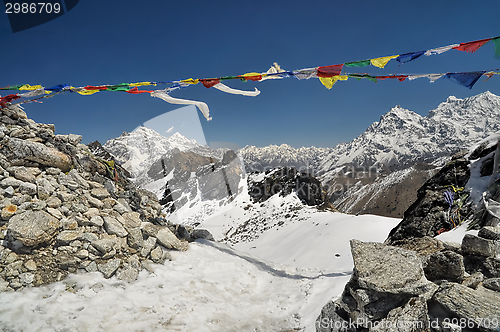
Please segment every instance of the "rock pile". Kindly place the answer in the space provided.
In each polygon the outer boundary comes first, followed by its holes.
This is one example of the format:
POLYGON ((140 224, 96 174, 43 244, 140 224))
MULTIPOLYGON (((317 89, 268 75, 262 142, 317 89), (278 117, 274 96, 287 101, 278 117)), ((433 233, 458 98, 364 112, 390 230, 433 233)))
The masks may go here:
POLYGON ((351 279, 346 286, 341 298, 324 306, 316 322, 316 330, 320 332, 347 331, 498 331, 500 327, 500 238, 500 227, 486 226, 479 231, 478 236, 466 235, 461 244, 444 242, 428 237, 409 239, 399 242, 399 247, 378 243, 365 243, 355 240, 351 240, 351 249, 355 266, 351 279))
POLYGON ((0 291, 20 289, 61 280, 69 273, 80 271, 99 271, 107 278, 116 274, 119 279, 130 281, 135 280, 140 270, 145 268, 151 271, 151 264, 162 262, 169 258, 168 250, 186 250, 189 242, 199 237, 210 238, 210 233, 172 224, 162 218, 161 206, 154 194, 137 188, 125 177, 118 166, 94 156, 84 144, 80 144, 81 135, 54 135, 54 125, 34 123, 20 107, 12 106, 1 109, 0 126, 0 207, 1 211, 0 232, 0 291))

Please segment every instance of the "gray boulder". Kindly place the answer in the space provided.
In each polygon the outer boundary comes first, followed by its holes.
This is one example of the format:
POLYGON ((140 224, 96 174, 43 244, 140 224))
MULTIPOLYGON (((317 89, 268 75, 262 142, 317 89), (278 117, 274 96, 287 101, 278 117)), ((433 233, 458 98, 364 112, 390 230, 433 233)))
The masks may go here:
POLYGON ((354 262, 354 273, 357 277, 360 287, 383 293, 418 295, 428 292, 431 288, 430 283, 425 277, 421 261, 418 257, 415 252, 378 243, 370 242, 365 243, 357 240, 351 240, 351 250, 354 262))
POLYGON ((462 256, 452 251, 443 251, 439 252, 436 252, 430 255, 426 260, 424 264, 424 270, 426 277, 430 280, 439 280, 462 281, 465 275, 465 268, 462 256))
POLYGON ((46 145, 36 142, 15 138, 4 139, 4 149, 1 151, 12 160, 15 161, 21 161, 21 165, 29 161, 38 163, 42 165, 56 167, 65 172, 70 170, 72 163, 71 157, 53 148, 47 147, 46 145))
POLYGON ((444 283, 435 294, 433 298, 449 315, 448 317, 457 317, 469 323, 474 323, 479 331, 486 331, 497 332, 500 327, 499 323, 500 317, 500 293, 483 288, 480 290, 474 290, 460 284, 452 283, 444 283), (496 324, 491 323, 495 320, 496 324))
POLYGON ((28 211, 15 215, 9 220, 8 227, 8 231, 15 239, 20 241, 26 246, 35 246, 39 244, 49 242, 55 235, 60 225, 59 220, 44 211, 34 211, 28 210, 28 211))

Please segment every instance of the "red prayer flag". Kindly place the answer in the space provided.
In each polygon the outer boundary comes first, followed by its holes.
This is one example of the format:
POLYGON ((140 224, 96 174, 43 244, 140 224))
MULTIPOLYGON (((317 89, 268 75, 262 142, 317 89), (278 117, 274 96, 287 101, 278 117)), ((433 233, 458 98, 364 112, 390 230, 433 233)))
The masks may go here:
POLYGON ((492 39, 490 38, 486 38, 488 39, 484 39, 470 42, 464 43, 462 43, 458 46, 452 48, 460 51, 463 51, 473 53, 486 43, 492 39))
POLYGON ((5 107, 7 102, 8 103, 14 100, 22 98, 18 95, 16 94, 12 94, 2 97, 0 97, 0 105, 1 107, 5 107))
POLYGON ((207 88, 213 87, 215 85, 221 82, 219 78, 215 78, 213 79, 200 79, 200 82, 207 88))
POLYGON ((154 91, 140 90, 136 87, 133 88, 125 92, 135 94, 146 93, 151 93, 154 91))
POLYGON ((262 75, 256 75, 254 76, 244 76, 244 79, 247 81, 251 80, 252 81, 260 81, 262 79, 262 75))
POLYGON ((105 90, 108 88, 105 86, 89 86, 89 85, 83 88, 86 90, 105 90))
POLYGON ((332 77, 340 74, 342 70, 343 64, 339 64, 341 65, 333 65, 325 66, 321 66, 317 68, 317 76, 320 77, 332 77))

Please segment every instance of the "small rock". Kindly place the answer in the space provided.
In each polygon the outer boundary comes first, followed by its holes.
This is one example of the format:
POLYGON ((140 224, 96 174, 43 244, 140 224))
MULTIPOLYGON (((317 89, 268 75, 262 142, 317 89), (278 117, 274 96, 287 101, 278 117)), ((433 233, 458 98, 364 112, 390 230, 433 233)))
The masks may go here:
POLYGON ((140 214, 137 212, 127 212, 122 215, 123 219, 123 226, 130 231, 132 229, 140 227, 142 222, 140 218, 140 214))
POLYGON ((6 281, 1 278, 0 279, 0 293, 3 292, 8 291, 13 289, 9 287, 9 282, 6 281))
POLYGON ((23 273, 19 275, 19 279, 20 283, 21 283, 25 286, 32 284, 34 280, 34 274, 30 273, 26 272, 28 273, 23 273))
POLYGON ((488 257, 495 257, 500 254, 500 242, 496 242, 493 240, 486 239, 470 234, 465 234, 462 241, 462 251, 464 254, 477 255, 488 257))
POLYGON ((151 260, 155 263, 161 264, 162 263, 165 261, 166 257, 164 254, 163 249, 159 246, 157 246, 151 251, 150 256, 151 260))
POLYGON ((139 274, 139 270, 130 266, 120 269, 117 273, 117 278, 124 281, 129 282, 129 283, 134 281, 137 280, 139 274))
POLYGON ((23 194, 31 195, 36 195, 37 193, 37 187, 35 184, 28 182, 23 182, 21 181, 18 188, 19 188, 19 191, 23 194))
POLYGON ((1 217, 3 220, 7 220, 15 214, 18 208, 16 205, 10 204, 9 204, 2 209, 1 213, 1 217))
POLYGON ((157 240, 155 237, 148 237, 144 242, 143 240, 143 245, 140 252, 141 256, 146 257, 147 257, 153 248, 155 247, 157 240))
POLYGON ((25 262, 24 265, 29 271, 34 271, 38 268, 37 267, 36 263, 32 260, 29 260, 25 262))
POLYGON ((52 196, 50 196, 46 201, 48 207, 53 208, 59 208, 62 204, 61 200, 59 198, 52 196))
POLYGON ((424 271, 426 276, 428 280, 440 280, 444 279, 452 281, 462 281, 464 277, 465 273, 465 268, 462 256, 452 251, 442 251, 440 252, 436 252, 430 255, 426 260, 424 266, 424 271))
POLYGON ((134 228, 129 230, 129 233, 127 237, 127 243, 131 248, 138 249, 142 247, 143 245, 143 236, 142 231, 138 228, 134 228))
POLYGON ((74 230, 64 230, 58 234, 56 240, 59 245, 67 245, 71 242, 77 239, 81 236, 81 232, 74 230))
POLYGON ((64 217, 62 213, 58 210, 54 208, 48 207, 46 209, 48 213, 49 213, 53 216, 58 219, 63 219, 64 217))
POLYGON ((75 252, 75 256, 79 258, 80 259, 84 259, 88 258, 89 254, 88 250, 82 249, 83 250, 79 250, 76 254, 75 252))
POLYGON ((11 186, 7 187, 4 191, 4 194, 10 197, 14 195, 15 193, 15 191, 13 187, 11 186))
POLYGON ((80 236, 80 240, 86 241, 92 243, 98 240, 98 236, 96 234, 87 232, 85 232, 80 236))
POLYGON ((98 199, 102 200, 107 198, 111 196, 106 188, 93 188, 91 191, 91 195, 98 199))
POLYGON ((153 224, 149 222, 142 222, 140 227, 143 233, 148 236, 153 236, 155 237, 157 233, 160 229, 162 227, 153 224))
POLYGON ((208 230, 204 229, 195 229, 192 234, 193 239, 203 239, 211 241, 215 241, 214 237, 213 236, 208 230))
POLYGON ((35 175, 27 170, 26 167, 20 166, 22 167, 17 167, 14 172, 14 177, 19 180, 26 182, 33 182, 35 179, 35 175))
POLYGON ((88 272, 96 272, 98 271, 98 267, 95 261, 92 261, 91 263, 86 266, 85 270, 88 272))
POLYGON ((463 280, 462 285, 463 285, 470 288, 476 289, 480 283, 484 280, 484 275, 480 272, 476 272, 474 273, 463 280))
POLYGON ((89 224, 93 226, 102 227, 104 223, 104 221, 102 217, 98 215, 90 218, 89 224))
POLYGON ((98 269, 103 275, 106 279, 110 278, 117 271, 120 266, 122 260, 117 258, 110 261, 105 264, 102 264, 98 265, 98 269))
POLYGON ((13 177, 7 177, 0 182, 0 185, 5 188, 11 187, 15 188, 19 187, 19 186, 22 181, 18 180, 13 177))
POLYGON ((157 242, 165 247, 165 248, 170 249, 183 250, 181 251, 187 250, 187 242, 182 241, 177 238, 168 227, 164 227, 157 232, 156 237, 157 238, 157 242))
POLYGON ((111 251, 116 243, 117 242, 111 239, 101 239, 93 242, 92 241, 92 246, 97 249, 97 250, 103 254, 105 254, 111 251))
POLYGON ((478 236, 484 239, 495 240, 497 241, 500 240, 500 227, 486 226, 482 228, 481 228, 478 233, 478 236))
POLYGON ((129 212, 129 210, 123 205, 119 203, 118 203, 113 206, 113 208, 114 210, 121 214, 123 214, 127 212, 129 212))
POLYGON ((99 215, 99 209, 95 208, 89 208, 87 212, 84 213, 84 216, 89 219, 95 216, 99 215))
POLYGON ((111 235, 116 235, 120 237, 126 237, 128 234, 127 230, 126 230, 116 218, 108 216, 106 216, 102 219, 104 219, 104 227, 107 233, 111 235))

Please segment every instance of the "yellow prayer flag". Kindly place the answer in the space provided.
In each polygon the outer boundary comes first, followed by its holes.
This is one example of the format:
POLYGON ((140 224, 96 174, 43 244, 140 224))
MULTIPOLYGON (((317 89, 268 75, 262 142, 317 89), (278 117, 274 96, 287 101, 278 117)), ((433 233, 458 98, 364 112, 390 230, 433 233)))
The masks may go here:
POLYGON ((252 73, 247 73, 240 76, 247 77, 252 77, 262 75, 261 73, 251 72, 252 73))
POLYGON ((376 58, 370 60, 370 61, 372 65, 380 68, 384 68, 387 63, 392 59, 396 58, 400 55, 393 55, 395 56, 391 56, 376 58))
POLYGON ((129 86, 132 87, 145 86, 152 85, 156 86, 157 84, 150 82, 138 82, 136 83, 130 83, 129 86))
POLYGON ((20 90, 35 90, 40 89, 43 87, 40 85, 36 85, 32 86, 28 84, 24 84, 26 85, 22 85, 19 89, 20 90))
POLYGON ((195 79, 189 78, 190 79, 181 80, 180 82, 191 84, 197 84, 199 83, 199 79, 195 79))
POLYGON ((321 82, 327 89, 331 89, 333 86, 338 80, 345 81, 349 78, 348 77, 347 75, 334 75, 336 76, 328 77, 319 77, 319 78, 321 82))
POLYGON ((75 91, 81 95, 91 95, 100 91, 101 90, 89 90, 84 89, 80 90, 77 90, 75 91))

